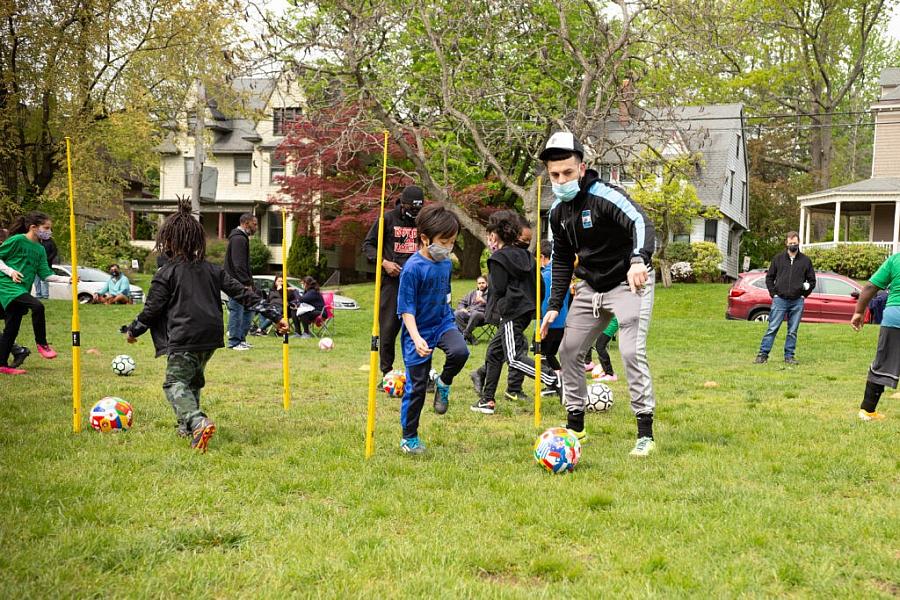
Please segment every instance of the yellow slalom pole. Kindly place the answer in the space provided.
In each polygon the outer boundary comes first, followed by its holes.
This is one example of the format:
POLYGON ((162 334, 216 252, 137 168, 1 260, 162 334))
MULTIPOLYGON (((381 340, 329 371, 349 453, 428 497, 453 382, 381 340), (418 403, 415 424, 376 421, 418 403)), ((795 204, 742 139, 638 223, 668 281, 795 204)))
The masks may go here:
MULTIPOLYGON (((282 264, 283 292, 283 312, 285 320, 289 322, 288 290, 287 269, 287 256, 288 258, 286 235, 287 231, 286 222, 286 209, 282 206, 282 264)), ((284 410, 289 410, 291 404, 290 385, 289 352, 289 329, 283 334, 283 402, 284 410)))
POLYGON ((365 456, 368 460, 374 453, 374 439, 376 404, 376 393, 377 375, 379 371, 379 337, 380 333, 379 318, 381 273, 382 269, 381 265, 383 253, 384 221, 384 209, 386 190, 386 179, 389 131, 384 130, 384 137, 382 184, 379 219, 374 301, 372 335, 370 353, 367 420, 365 446, 365 456))
POLYGON ((69 218, 72 276, 71 277, 72 303, 72 317, 71 321, 72 335, 72 375, 73 385, 72 392, 73 414, 73 433, 80 433, 82 422, 80 362, 80 328, 78 294, 78 269, 76 227, 74 208, 74 193, 71 162, 70 137, 66 137, 66 152, 69 206, 69 218))
POLYGON ((541 425, 541 367, 542 363, 541 346, 541 283, 542 279, 541 272, 541 192, 542 178, 537 176, 537 193, 536 241, 536 306, 535 347, 535 385, 534 408, 534 426, 538 429, 541 425))

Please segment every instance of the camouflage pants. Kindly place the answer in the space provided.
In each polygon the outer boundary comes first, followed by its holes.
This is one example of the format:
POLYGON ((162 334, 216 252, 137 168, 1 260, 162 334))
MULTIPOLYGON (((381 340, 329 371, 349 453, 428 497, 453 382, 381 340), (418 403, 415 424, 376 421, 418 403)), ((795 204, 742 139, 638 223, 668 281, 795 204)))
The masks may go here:
POLYGON ((168 355, 167 367, 163 389, 167 398, 176 414, 179 430, 183 432, 190 432, 200 419, 206 416, 200 409, 200 392, 205 384, 204 370, 207 363, 213 354, 214 350, 195 352, 176 352, 168 355))

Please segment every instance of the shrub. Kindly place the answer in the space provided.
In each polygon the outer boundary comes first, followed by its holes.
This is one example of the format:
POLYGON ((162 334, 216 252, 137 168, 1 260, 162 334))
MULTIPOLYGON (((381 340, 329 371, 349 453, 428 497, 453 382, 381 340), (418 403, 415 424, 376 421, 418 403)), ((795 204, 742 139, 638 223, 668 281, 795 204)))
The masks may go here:
POLYGON ((292 241, 287 261, 287 266, 289 275, 298 277, 311 276, 321 283, 325 280, 327 273, 327 259, 321 253, 317 263, 316 258, 317 245, 312 237, 297 235, 292 241))
POLYGON ((142 267, 150 253, 148 249, 131 246, 129 222, 125 218, 108 221, 88 228, 79 235, 79 263, 83 266, 89 266, 105 270, 111 263, 117 263, 124 269, 130 269, 132 260, 137 259, 142 267))
POLYGON ((823 271, 832 271, 854 279, 868 279, 873 274, 889 255, 888 249, 872 245, 840 244, 833 248, 814 248, 804 251, 810 258, 816 270, 823 271))
POLYGON ((682 262, 690 263, 693 261, 694 257, 693 251, 689 242, 671 242, 666 249, 666 254, 669 261, 671 264, 682 262))
POLYGON ((207 246, 206 257, 209 262, 222 266, 224 265, 224 261, 227 248, 227 240, 217 239, 213 240, 207 240, 207 246))
POLYGON ((260 238, 251 236, 250 241, 249 255, 251 274, 261 274, 267 272, 268 268, 268 264, 271 258, 271 252, 268 247, 264 244, 260 238))
POLYGON ((694 258, 692 262, 693 273, 698 281, 712 282, 718 280, 721 274, 720 265, 723 259, 722 254, 717 245, 711 242, 693 242, 691 247, 694 258))
POLYGON ((686 282, 690 282, 694 280, 694 275, 692 265, 688 262, 684 261, 680 261, 673 264, 672 265, 670 270, 673 281, 686 282))

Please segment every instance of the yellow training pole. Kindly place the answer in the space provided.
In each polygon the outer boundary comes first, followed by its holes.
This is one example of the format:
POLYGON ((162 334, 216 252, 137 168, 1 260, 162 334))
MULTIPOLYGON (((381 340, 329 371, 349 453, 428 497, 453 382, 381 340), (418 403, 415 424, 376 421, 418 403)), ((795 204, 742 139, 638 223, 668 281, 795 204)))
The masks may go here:
POLYGON ((74 198, 70 144, 70 138, 66 136, 66 153, 69 203, 69 218, 72 274, 71 279, 72 301, 72 317, 71 321, 72 335, 72 366, 73 388, 72 394, 73 410, 73 432, 78 434, 81 430, 81 389, 80 366, 80 330, 78 294, 78 270, 76 228, 74 208, 74 198))
MULTIPOLYGON (((282 253, 283 303, 283 309, 284 319, 290 323, 288 300, 287 261, 288 257, 286 235, 287 231, 286 222, 286 209, 282 206, 282 253)), ((289 348, 289 329, 283 334, 283 405, 285 410, 289 410, 291 402, 290 389, 289 348)))
POLYGON ((534 409, 534 426, 539 429, 541 423, 541 365, 542 361, 541 348, 541 284, 542 280, 541 271, 541 201, 541 190, 542 180, 540 175, 537 179, 537 193, 536 242, 536 314, 537 318, 535 329, 535 386, 534 409))
POLYGON ((384 135, 382 185, 379 219, 374 301, 372 335, 370 353, 368 401, 367 421, 365 447, 365 456, 368 460, 374 453, 374 438, 376 403, 376 392, 377 374, 379 370, 379 336, 380 332, 379 321, 380 294, 383 248, 384 226, 384 209, 386 190, 386 178, 389 132, 385 130, 384 135))

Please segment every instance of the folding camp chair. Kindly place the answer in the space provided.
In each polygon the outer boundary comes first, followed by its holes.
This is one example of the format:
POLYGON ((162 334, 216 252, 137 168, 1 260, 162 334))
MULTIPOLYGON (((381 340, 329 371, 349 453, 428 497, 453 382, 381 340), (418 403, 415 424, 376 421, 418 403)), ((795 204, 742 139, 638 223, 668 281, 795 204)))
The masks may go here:
POLYGON ((490 341, 496 333, 497 329, 495 325, 486 323, 473 330, 473 337, 476 343, 481 342, 490 341))
POLYGON ((320 338, 334 335, 334 292, 322 292, 322 296, 325 304, 321 312, 311 324, 310 330, 316 338, 320 338))

